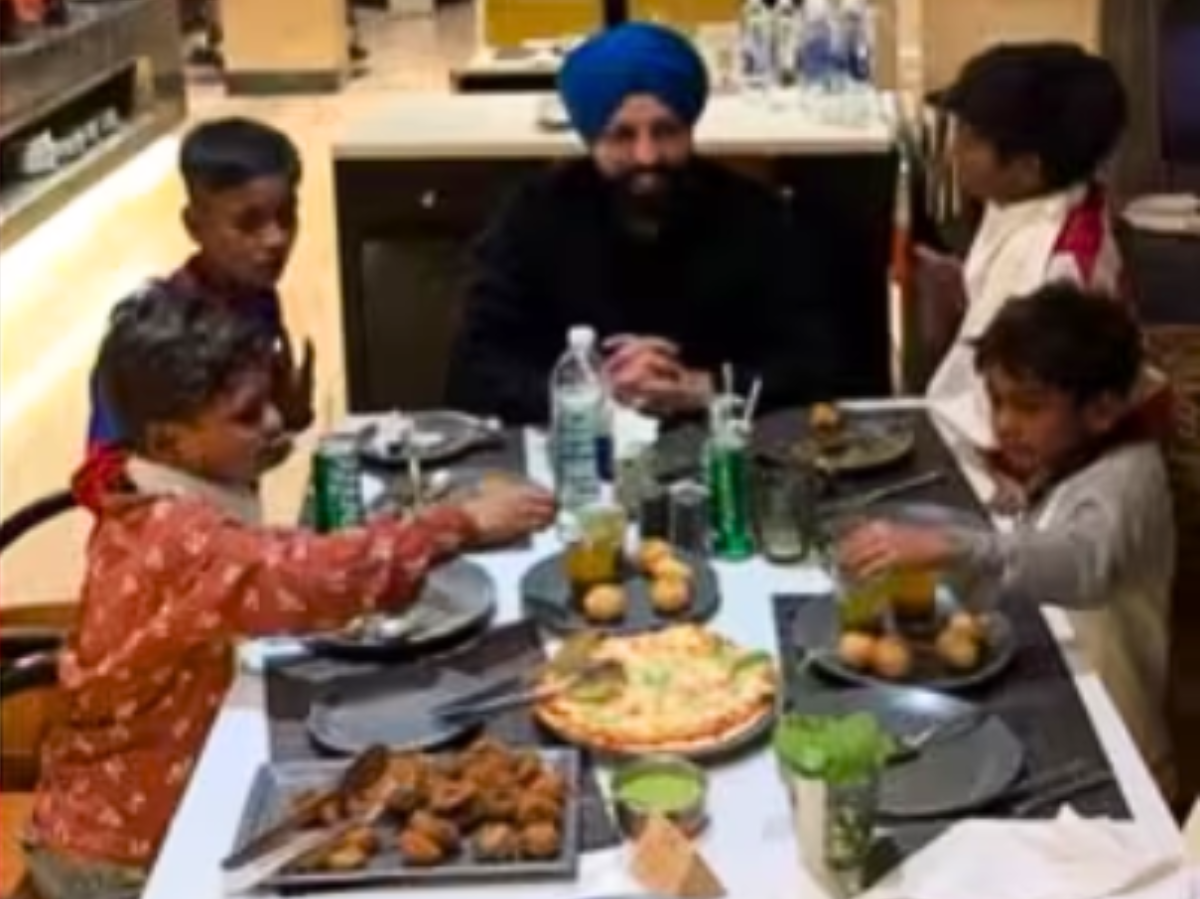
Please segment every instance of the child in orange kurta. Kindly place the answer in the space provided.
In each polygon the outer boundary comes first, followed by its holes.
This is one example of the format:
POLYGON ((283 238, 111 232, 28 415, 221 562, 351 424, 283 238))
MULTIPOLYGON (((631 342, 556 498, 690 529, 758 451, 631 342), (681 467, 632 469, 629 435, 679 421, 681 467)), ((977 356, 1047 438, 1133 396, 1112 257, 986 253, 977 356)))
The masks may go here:
POLYGON ((79 624, 62 657, 59 676, 70 708, 66 723, 52 733, 44 748, 42 775, 28 837, 30 872, 43 899, 90 897, 137 884, 152 864, 234 674, 234 646, 239 637, 340 628, 357 615, 410 602, 430 567, 471 544, 513 539, 546 525, 554 512, 549 495, 530 488, 498 487, 456 507, 434 508, 410 521, 384 520, 329 536, 261 525, 255 484, 283 424, 271 401, 271 346, 253 324, 202 299, 158 288, 119 307, 101 350, 99 368, 105 391, 123 423, 133 453, 99 494, 97 526, 89 545, 79 624))

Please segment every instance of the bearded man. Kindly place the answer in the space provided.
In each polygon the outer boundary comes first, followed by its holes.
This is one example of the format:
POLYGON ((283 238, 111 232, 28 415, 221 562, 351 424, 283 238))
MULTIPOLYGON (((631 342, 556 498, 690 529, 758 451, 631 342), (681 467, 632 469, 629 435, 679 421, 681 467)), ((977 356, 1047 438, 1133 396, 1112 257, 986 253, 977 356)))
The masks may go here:
POLYGON ((605 371, 617 400, 658 418, 674 418, 703 411, 719 383, 722 366, 732 364, 741 391, 755 378, 763 378, 763 409, 828 398, 837 365, 827 317, 834 300, 809 243, 789 225, 782 201, 768 189, 696 154, 693 131, 707 104, 708 82, 705 65, 687 38, 658 24, 630 23, 596 35, 567 56, 560 74, 560 94, 573 126, 589 149, 588 156, 552 167, 519 190, 487 228, 476 248, 474 276, 451 367, 450 400, 454 406, 519 424, 545 422, 549 411, 549 377, 572 325, 592 325, 601 339, 605 371))

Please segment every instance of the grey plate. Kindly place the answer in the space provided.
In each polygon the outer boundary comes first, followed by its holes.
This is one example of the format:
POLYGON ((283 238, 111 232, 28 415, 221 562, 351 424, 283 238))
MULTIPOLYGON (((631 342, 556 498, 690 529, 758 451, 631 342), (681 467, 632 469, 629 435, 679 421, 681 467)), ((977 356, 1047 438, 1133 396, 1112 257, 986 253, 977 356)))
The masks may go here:
MULTIPOLYGON (((421 463, 441 463, 457 457, 477 447, 496 442, 502 437, 500 430, 491 428, 481 419, 454 410, 433 410, 409 414, 415 431, 419 436, 419 444, 415 453, 421 463)), ((386 467, 408 464, 408 452, 403 444, 387 442, 381 435, 377 426, 366 427, 359 437, 359 452, 364 461, 386 467)))
MULTIPOLYGON (((978 726, 957 738, 930 745, 913 760, 886 768, 881 784, 881 813, 892 818, 928 818, 963 814, 983 807, 1001 797, 1019 776, 1025 761, 1025 748, 1001 718, 988 714, 978 726)), ((883 726, 897 737, 913 736, 931 725, 974 711, 974 706, 959 699, 930 691, 894 687, 807 694, 796 697, 795 711, 805 714, 845 714, 862 711, 876 715, 883 726)))
MULTIPOLYGON (((502 478, 518 484, 533 484, 526 475, 494 467, 453 466, 426 473, 422 476, 424 499, 428 505, 475 493, 489 477, 502 478)), ((393 473, 383 478, 377 473, 367 477, 378 477, 382 494, 370 509, 373 514, 394 513, 406 509, 411 505, 412 493, 410 481, 402 474, 393 473)))
POLYGON ((844 414, 845 437, 836 451, 823 452, 809 435, 808 410, 790 410, 766 417, 756 424, 755 449, 763 457, 782 464, 803 462, 818 463, 828 472, 848 474, 873 471, 894 465, 909 457, 915 451, 915 433, 911 422, 902 417, 892 417, 875 413, 868 415, 844 414))
POLYGON ((442 648, 459 638, 469 635, 489 621, 496 608, 496 593, 494 581, 486 569, 473 562, 463 559, 457 559, 430 572, 418 601, 411 610, 433 608, 437 613, 410 635, 396 639, 384 639, 344 632, 326 634, 310 637, 307 642, 314 652, 323 655, 358 660, 394 659, 423 653, 433 648, 442 648))
MULTIPOLYGON (((477 861, 467 846, 459 857, 443 865, 425 868, 407 866, 393 849, 395 828, 387 819, 377 825, 384 849, 373 858, 367 868, 352 872, 281 873, 266 883, 268 888, 363 888, 394 883, 494 882, 499 879, 516 878, 535 880, 541 878, 570 879, 576 877, 579 852, 578 806, 572 790, 564 811, 562 826, 562 848, 557 858, 541 862, 526 861, 502 862, 477 861)), ((245 807, 234 845, 240 847, 281 817, 287 809, 289 801, 302 791, 327 786, 335 781, 345 766, 345 761, 303 761, 267 764, 259 769, 245 807)), ((570 784, 578 784, 579 758, 573 749, 538 750, 543 759, 557 767, 570 784)))
POLYGON ((626 614, 622 619, 605 624, 590 622, 577 608, 565 574, 563 553, 555 554, 534 565, 522 578, 520 589, 526 615, 548 629, 560 632, 569 632, 588 629, 611 633, 637 633, 656 629, 683 622, 706 622, 719 611, 721 600, 719 582, 715 571, 703 558, 677 549, 674 554, 693 570, 693 601, 687 609, 675 615, 660 614, 653 609, 648 592, 648 581, 631 568, 623 581, 629 600, 626 614))
POLYGON ((812 659, 813 667, 821 672, 860 686, 891 685, 908 685, 936 691, 957 691, 970 689, 995 679, 1005 671, 1015 657, 1017 646, 1015 634, 1009 619, 997 611, 988 614, 988 648, 981 664, 969 672, 955 672, 941 664, 927 647, 916 647, 914 651, 915 665, 909 677, 901 680, 890 680, 846 666, 832 649, 815 653, 812 659))

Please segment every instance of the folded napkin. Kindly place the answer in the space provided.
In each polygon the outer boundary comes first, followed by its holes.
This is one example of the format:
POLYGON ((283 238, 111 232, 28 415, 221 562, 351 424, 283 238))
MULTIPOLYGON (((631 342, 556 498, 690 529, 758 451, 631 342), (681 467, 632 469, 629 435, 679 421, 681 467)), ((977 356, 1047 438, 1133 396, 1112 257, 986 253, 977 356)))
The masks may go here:
POLYGON ((1185 895, 1180 844, 1156 845, 1135 825, 1100 819, 1083 819, 1066 809, 1057 820, 1038 822, 978 820, 961 823, 896 869, 861 899, 1178 899, 1185 895))

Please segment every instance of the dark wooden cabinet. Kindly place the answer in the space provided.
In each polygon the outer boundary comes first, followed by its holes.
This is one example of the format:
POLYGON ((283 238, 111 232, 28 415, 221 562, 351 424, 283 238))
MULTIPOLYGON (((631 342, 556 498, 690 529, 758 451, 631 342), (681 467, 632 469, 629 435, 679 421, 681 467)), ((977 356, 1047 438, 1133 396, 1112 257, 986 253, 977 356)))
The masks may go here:
MULTIPOLYGON (((356 412, 433 408, 443 404, 450 348, 459 321, 469 273, 471 245, 499 205, 516 186, 553 161, 546 159, 398 159, 383 161, 336 160, 335 168, 349 409, 356 412)), ((842 391, 848 396, 878 396, 890 393, 887 268, 890 250, 896 162, 889 154, 855 156, 809 156, 762 160, 761 172, 776 183, 803 240, 819 242, 802 255, 831 266, 840 288, 834 313, 842 355, 848 362, 842 391)))

